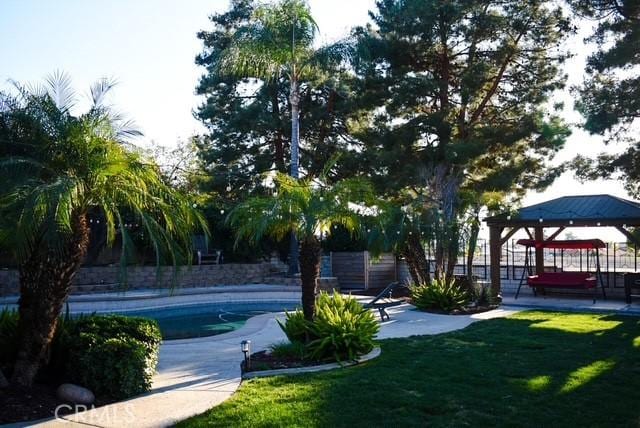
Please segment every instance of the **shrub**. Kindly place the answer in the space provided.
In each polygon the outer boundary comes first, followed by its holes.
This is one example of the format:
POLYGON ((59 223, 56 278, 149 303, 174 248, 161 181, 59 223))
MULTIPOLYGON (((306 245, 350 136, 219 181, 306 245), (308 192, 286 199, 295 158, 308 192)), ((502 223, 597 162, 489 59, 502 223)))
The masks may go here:
POLYGON ((157 363, 161 334, 157 323, 150 319, 112 315, 106 316, 93 315, 70 322, 65 334, 61 336, 59 357, 65 357, 67 378, 92 390, 96 394, 121 399, 145 392, 150 389, 152 379, 157 363))
MULTIPOLYGON (((161 335, 157 323, 150 319, 110 315, 93 315, 70 319, 68 315, 60 317, 57 331, 52 343, 51 358, 47 367, 43 367, 43 371, 59 381, 75 382, 92 390, 96 395, 122 399, 148 391, 151 386, 151 380, 156 368, 161 335)), ((18 311, 2 310, 0 314, 0 367, 5 374, 10 373, 13 367, 17 353, 18 334, 17 330, 18 318, 18 311)))
POLYGON ((294 342, 282 342, 274 344, 270 346, 271 355, 277 358, 282 359, 287 359, 304 360, 307 352, 305 344, 301 342, 296 341, 294 342))
POLYGON ((429 284, 424 284, 410 287, 411 295, 414 305, 420 309, 436 309, 448 312, 462 308, 468 303, 469 299, 468 293, 457 284, 454 279, 449 280, 441 279, 435 279, 429 284))
POLYGON ((303 343, 307 341, 310 330, 308 321, 305 319, 302 311, 298 310, 292 312, 286 312, 285 314, 286 318, 283 324, 279 319, 277 322, 287 337, 292 342, 299 342, 303 343))
POLYGON ((355 299, 337 293, 332 296, 321 291, 316 303, 316 313, 314 321, 310 326, 311 332, 316 338, 308 343, 308 349, 312 358, 321 359, 332 357, 339 361, 346 358, 352 360, 358 356, 371 351, 374 346, 374 338, 379 330, 379 325, 373 314, 369 311, 364 309, 355 299))

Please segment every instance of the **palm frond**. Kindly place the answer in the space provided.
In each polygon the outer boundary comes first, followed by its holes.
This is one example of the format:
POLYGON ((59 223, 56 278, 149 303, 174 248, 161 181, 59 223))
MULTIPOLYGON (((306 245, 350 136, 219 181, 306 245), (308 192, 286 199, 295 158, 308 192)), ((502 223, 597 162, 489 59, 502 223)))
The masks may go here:
POLYGON ((67 73, 57 70, 46 78, 46 86, 47 92, 54 102, 57 108, 62 111, 69 111, 74 106, 76 99, 76 95, 73 89, 71 78, 67 73))

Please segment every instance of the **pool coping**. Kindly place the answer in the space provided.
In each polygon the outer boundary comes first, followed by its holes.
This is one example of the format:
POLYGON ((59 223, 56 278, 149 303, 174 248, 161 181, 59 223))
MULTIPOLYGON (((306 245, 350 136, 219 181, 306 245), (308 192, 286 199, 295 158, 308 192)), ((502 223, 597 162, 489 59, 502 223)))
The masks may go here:
MULTIPOLYGON (((238 285, 234 284, 226 285, 217 285, 197 287, 177 287, 173 289, 168 288, 139 290, 135 289, 104 292, 72 294, 66 299, 70 303, 84 303, 107 302, 130 301, 182 296, 194 296, 227 293, 239 293, 290 292, 301 292, 300 286, 278 285, 260 283, 258 284, 246 284, 238 285)), ((20 295, 14 295, 0 296, 0 305, 6 305, 17 304, 20 295)))
POLYGON ((381 356, 381 348, 377 345, 373 350, 366 354, 358 357, 352 361, 331 363, 319 365, 302 367, 279 369, 246 372, 242 373, 242 379, 247 380, 256 378, 267 377, 282 375, 292 375, 317 372, 350 367, 361 364, 381 356))

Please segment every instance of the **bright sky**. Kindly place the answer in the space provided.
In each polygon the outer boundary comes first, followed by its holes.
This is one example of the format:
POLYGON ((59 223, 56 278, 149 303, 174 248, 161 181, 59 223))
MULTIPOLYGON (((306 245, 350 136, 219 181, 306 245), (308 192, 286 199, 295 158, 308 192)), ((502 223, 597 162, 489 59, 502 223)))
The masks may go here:
MULTIPOLYGON (((75 88, 84 93, 92 82, 101 77, 114 77, 119 83, 112 97, 113 104, 135 121, 145 135, 144 142, 154 141, 167 147, 204 130, 191 113, 199 102, 194 92, 197 80, 203 71, 194 64, 194 58, 202 47, 196 36, 197 31, 210 28, 208 15, 223 11, 228 7, 228 0, 191 0, 179 2, 174 0, 119 0, 101 1, 69 0, 1 0, 0 8, 0 89, 9 78, 22 82, 39 82, 48 74, 58 69, 71 74, 75 88)), ((345 35, 352 26, 365 23, 368 19, 368 11, 374 7, 374 0, 309 0, 312 12, 320 28, 322 41, 330 41, 345 35)), ((565 174, 547 192, 530 194, 524 201, 526 205, 569 194, 589 194, 606 193, 629 198, 619 182, 609 181, 581 184, 575 181, 570 174, 565 174)), ((566 147, 558 157, 558 161, 570 159, 578 153, 597 154, 605 148, 599 137, 591 137, 576 128, 566 147)), ((586 49, 581 40, 590 32, 588 27, 570 42, 570 49, 577 56, 566 65, 570 84, 581 83, 586 49)), ((599 237, 609 240, 623 240, 619 232, 593 228, 586 231, 572 230, 580 236, 599 237)), ((566 102, 564 117, 575 124, 581 118, 572 108, 572 99, 568 92, 557 96, 566 102)))

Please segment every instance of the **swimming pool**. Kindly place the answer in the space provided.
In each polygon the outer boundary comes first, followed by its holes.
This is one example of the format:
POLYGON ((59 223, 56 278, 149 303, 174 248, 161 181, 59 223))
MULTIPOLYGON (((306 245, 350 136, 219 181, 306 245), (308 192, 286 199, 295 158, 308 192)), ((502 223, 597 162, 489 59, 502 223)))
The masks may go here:
POLYGON ((168 307, 121 312, 119 314, 129 316, 137 316, 155 319, 158 323, 164 340, 169 340, 204 337, 226 333, 237 329, 243 326, 248 318, 258 315, 273 312, 291 311, 300 306, 299 302, 285 301, 271 302, 257 302, 253 303, 241 302, 220 302, 182 306, 168 307))

